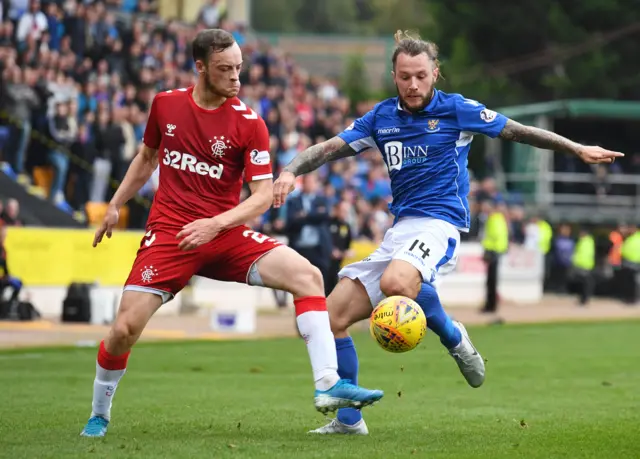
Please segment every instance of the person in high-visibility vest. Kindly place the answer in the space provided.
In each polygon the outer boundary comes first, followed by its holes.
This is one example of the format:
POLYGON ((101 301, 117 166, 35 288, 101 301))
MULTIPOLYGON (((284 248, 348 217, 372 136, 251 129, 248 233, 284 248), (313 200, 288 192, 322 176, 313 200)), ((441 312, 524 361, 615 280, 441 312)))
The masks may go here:
POLYGON ((622 258, 621 251, 625 236, 630 233, 626 225, 619 225, 617 229, 612 230, 609 234, 609 240, 611 244, 611 248, 609 250, 607 258, 609 263, 613 267, 620 267, 622 258))
POLYGON ((553 235, 553 230, 550 224, 546 220, 540 219, 537 222, 539 229, 539 237, 538 241, 540 250, 545 256, 549 253, 551 246, 553 235))
POLYGON ((638 277, 640 274, 640 232, 636 225, 631 225, 628 232, 629 236, 625 239, 622 245, 621 255, 622 261, 621 275, 623 283, 621 283, 622 295, 624 302, 630 305, 635 305, 638 301, 638 277))
POLYGON ((625 237, 628 233, 627 225, 621 224, 617 228, 612 230, 609 234, 609 239, 610 247, 607 256, 607 261, 611 271, 611 277, 609 290, 611 297, 620 298, 623 290, 622 269, 622 247, 625 237))
POLYGON ((579 283, 580 305, 586 305, 589 301, 593 291, 593 271, 595 267, 595 241, 592 235, 584 229, 582 229, 573 254, 572 261, 576 277, 579 283))
POLYGON ((498 276, 498 268, 501 255, 507 252, 509 243, 509 234, 508 223, 506 217, 506 206, 501 202, 493 206, 485 224, 484 233, 484 237, 482 241, 482 245, 484 249, 484 258, 487 265, 486 294, 486 300, 485 305, 482 311, 490 313, 495 312, 497 308, 498 298, 497 292, 498 276))
POLYGON ((543 255, 544 259, 543 270, 544 268, 543 277, 543 290, 548 290, 549 286, 552 262, 552 255, 550 251, 552 244, 553 234, 553 230, 550 224, 545 220, 539 217, 536 222, 538 227, 538 248, 543 255))

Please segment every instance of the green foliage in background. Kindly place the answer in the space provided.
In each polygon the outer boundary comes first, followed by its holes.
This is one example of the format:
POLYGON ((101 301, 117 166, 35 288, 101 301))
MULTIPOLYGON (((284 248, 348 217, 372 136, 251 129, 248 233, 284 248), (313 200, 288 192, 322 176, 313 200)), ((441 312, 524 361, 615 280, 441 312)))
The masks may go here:
POLYGON ((516 5, 506 4, 501 0, 458 0, 454 2, 447 0, 317 0, 311 3, 300 0, 253 1, 253 25, 258 31, 273 32, 336 34, 391 37, 396 29, 417 29, 424 38, 434 41, 440 46, 442 69, 445 79, 439 84, 443 90, 459 92, 495 106, 574 97, 589 98, 640 99, 640 60, 637 56, 637 45, 640 41, 640 0, 524 0, 516 5))
POLYGON ((365 69, 365 65, 364 60, 361 55, 353 55, 348 58, 346 63, 344 72, 341 83, 341 88, 344 93, 350 100, 352 105, 353 110, 359 102, 369 100, 372 96, 369 83, 365 69))

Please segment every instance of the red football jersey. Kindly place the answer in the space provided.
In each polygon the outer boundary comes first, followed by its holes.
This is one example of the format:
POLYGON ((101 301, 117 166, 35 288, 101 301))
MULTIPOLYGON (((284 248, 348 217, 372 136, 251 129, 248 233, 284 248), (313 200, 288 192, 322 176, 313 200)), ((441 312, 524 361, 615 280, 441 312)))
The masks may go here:
POLYGON ((213 217, 238 205, 243 179, 253 181, 273 178, 269 150, 269 134, 263 119, 236 97, 228 99, 217 109, 209 110, 198 107, 192 97, 193 87, 169 90, 156 95, 152 104, 143 139, 144 144, 158 151, 160 168, 158 189, 153 201, 148 224, 180 227, 197 219, 213 217))

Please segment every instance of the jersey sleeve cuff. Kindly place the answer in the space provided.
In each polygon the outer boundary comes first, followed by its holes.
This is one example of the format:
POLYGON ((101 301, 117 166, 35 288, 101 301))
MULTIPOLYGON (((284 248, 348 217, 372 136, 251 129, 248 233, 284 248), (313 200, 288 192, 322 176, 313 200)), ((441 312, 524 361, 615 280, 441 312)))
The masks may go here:
POLYGON ((352 135, 351 136, 347 131, 337 135, 344 141, 357 153, 359 153, 370 148, 375 148, 376 146, 374 139, 371 136, 358 138, 352 135))
POLYGON ((251 177, 250 181, 257 181, 262 180, 274 178, 272 173, 267 173, 269 174, 265 174, 255 175, 251 177))
POLYGON ((487 135, 491 138, 495 138, 499 136, 506 124, 508 120, 506 116, 499 114, 493 126, 491 132, 487 133, 487 135))

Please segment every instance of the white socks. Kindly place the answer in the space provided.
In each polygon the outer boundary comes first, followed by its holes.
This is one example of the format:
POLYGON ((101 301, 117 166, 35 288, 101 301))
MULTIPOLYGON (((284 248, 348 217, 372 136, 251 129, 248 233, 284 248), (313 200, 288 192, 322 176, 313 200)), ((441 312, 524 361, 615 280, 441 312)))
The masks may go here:
POLYGON ((326 391, 335 385, 340 379, 337 372, 338 364, 334 337, 331 331, 328 313, 326 307, 326 297, 302 297, 294 300, 298 328, 307 345, 309 355, 313 372, 316 390, 326 391))
POLYGON ((93 399, 92 406, 92 412, 91 416, 101 416, 109 421, 113 397, 117 388, 118 383, 126 371, 126 369, 118 370, 107 370, 103 368, 96 361, 96 377, 94 381, 93 399))
POLYGON ((110 412, 114 395, 119 381, 125 373, 130 351, 118 356, 110 354, 106 349, 102 340, 99 347, 96 364, 96 376, 94 382, 94 386, 92 408, 92 412, 91 416, 100 416, 108 420, 110 419, 110 412))

